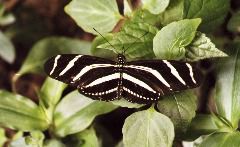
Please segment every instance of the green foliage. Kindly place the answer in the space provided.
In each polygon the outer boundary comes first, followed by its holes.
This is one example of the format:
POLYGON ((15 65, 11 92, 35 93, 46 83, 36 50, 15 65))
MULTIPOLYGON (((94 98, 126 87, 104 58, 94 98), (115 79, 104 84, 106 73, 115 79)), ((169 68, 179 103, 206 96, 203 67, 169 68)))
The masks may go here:
POLYGON ((200 19, 192 19, 190 20, 187 19, 183 20, 179 20, 181 21, 171 23, 161 29, 156 35, 153 40, 153 50, 157 58, 164 59, 181 59, 185 57, 186 50, 185 47, 191 43, 194 38, 197 28, 199 25, 201 21, 200 19))
MULTIPOLYGON (((204 59, 219 57, 227 57, 227 54, 217 48, 223 48, 232 56, 218 61, 216 73, 217 77, 216 87, 213 102, 217 109, 209 114, 197 114, 197 95, 191 90, 182 91, 162 97, 155 106, 143 105, 128 102, 123 99, 107 102, 96 101, 79 94, 77 90, 69 92, 64 83, 48 78, 44 82, 41 88, 36 90, 39 100, 37 104, 26 97, 0 89, 0 124, 5 127, 11 128, 19 131, 13 138, 8 146, 15 147, 19 146, 26 147, 63 147, 67 146, 96 147, 112 144, 104 141, 112 137, 102 135, 103 131, 99 131, 96 126, 101 125, 95 117, 104 117, 104 114, 111 112, 120 107, 124 107, 134 109, 134 113, 128 116, 122 128, 123 140, 116 146, 135 147, 153 147, 160 146, 169 147, 173 145, 175 140, 193 140, 202 135, 208 135, 200 145, 200 147, 211 146, 239 146, 239 134, 238 127, 240 116, 240 77, 240 64, 239 57, 240 39, 234 38, 236 43, 234 50, 227 50, 223 41, 215 45, 215 40, 229 40, 224 36, 216 37, 214 31, 222 24, 230 6, 230 0, 141 0, 137 6, 128 0, 123 1, 123 11, 119 11, 116 0, 72 0, 65 7, 65 11, 84 31, 97 35, 93 28, 103 35, 97 36, 90 42, 66 37, 48 36, 38 41, 39 35, 35 30, 37 25, 25 26, 11 35, 11 29, 5 32, 5 29, 0 32, 0 58, 11 64, 15 59, 15 49, 9 36, 17 36, 22 41, 34 43, 19 70, 13 77, 14 83, 22 75, 30 73, 35 74, 43 74, 43 65, 49 57, 59 54, 84 54, 97 56, 110 59, 116 59, 117 54, 124 53, 128 60, 149 59, 166 59, 173 60, 198 61, 204 59), (30 132, 29 135, 24 135, 21 131, 30 132), (48 132, 49 136, 45 136, 42 131, 48 132), (70 138, 70 142, 64 140, 70 138), (123 12, 124 17, 119 13, 123 12)), ((239 10, 235 11, 227 25, 228 30, 232 32, 233 36, 239 34, 239 10)), ((11 12, 6 13, 4 7, 0 4, 0 25, 5 27, 13 23, 14 17, 11 12)), ((0 146, 7 140, 2 128, 0 134, 0 146)))
POLYGON ((43 71, 43 66, 46 60, 52 56, 59 54, 70 53, 74 54, 80 53, 85 54, 89 54, 90 43, 85 41, 80 41, 76 39, 74 39, 63 37, 49 37, 39 41, 35 44, 33 46, 27 57, 19 70, 16 75, 20 75, 28 73, 38 73, 43 71))
POLYGON ((87 32, 93 33, 94 34, 98 34, 92 29, 94 28, 101 32, 102 33, 111 32, 114 27, 117 23, 121 17, 120 13, 119 13, 117 4, 115 0, 97 0, 99 1, 93 0, 84 1, 82 0, 72 0, 65 8, 66 13, 68 13, 76 22, 81 28, 87 32))
POLYGON ((55 133, 60 136, 64 136, 82 131, 88 127, 92 122, 97 115, 103 114, 109 112, 113 110, 117 107, 109 103, 97 101, 92 100, 78 93, 78 91, 74 91, 63 98, 63 99, 57 106, 55 111, 54 116, 55 133))
POLYGON ((174 139, 174 127, 170 119, 164 115, 154 110, 154 108, 148 108, 150 109, 138 112, 137 112, 129 116, 125 121, 122 132, 123 132, 123 140, 124 146, 131 147, 141 146, 148 147, 154 147, 158 146, 171 147, 173 139, 174 139))
POLYGON ((196 99, 197 99, 193 92, 189 90, 180 93, 172 94, 174 95, 165 96, 164 99, 159 101, 157 106, 161 113, 162 113, 168 116, 172 121, 174 125, 174 127, 177 132, 177 133, 181 133, 185 132, 189 125, 192 119, 195 115, 195 112, 197 108, 196 99))
POLYGON ((232 123, 233 128, 235 129, 238 127, 238 123, 240 118, 240 80, 239 76, 240 72, 240 66, 239 49, 236 49, 235 53, 234 54, 231 58, 224 59, 220 62, 219 63, 216 92, 216 98, 215 98, 217 110, 220 115, 225 118, 232 123))
POLYGON ((3 32, 0 31, 0 48, 1 46, 0 53, 0 57, 2 58, 9 63, 13 63, 13 62, 15 58, 15 49, 13 45, 7 36, 4 35, 3 32))

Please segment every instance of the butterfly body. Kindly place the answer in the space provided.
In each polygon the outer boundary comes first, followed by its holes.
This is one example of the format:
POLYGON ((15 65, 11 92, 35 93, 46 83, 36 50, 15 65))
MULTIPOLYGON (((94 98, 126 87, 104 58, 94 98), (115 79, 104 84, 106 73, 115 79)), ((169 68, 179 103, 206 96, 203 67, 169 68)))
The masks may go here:
POLYGON ((45 63, 45 70, 48 75, 53 78, 66 83, 74 87, 78 88, 79 92, 84 95, 93 99, 97 100, 110 101, 123 98, 131 102, 143 104, 156 102, 162 96, 173 92, 197 87, 200 83, 199 72, 192 64, 184 62, 165 60, 141 60, 129 62, 126 62, 125 56, 121 54, 118 55, 117 62, 93 56, 73 54, 65 54, 61 55, 58 55, 51 58, 45 63))

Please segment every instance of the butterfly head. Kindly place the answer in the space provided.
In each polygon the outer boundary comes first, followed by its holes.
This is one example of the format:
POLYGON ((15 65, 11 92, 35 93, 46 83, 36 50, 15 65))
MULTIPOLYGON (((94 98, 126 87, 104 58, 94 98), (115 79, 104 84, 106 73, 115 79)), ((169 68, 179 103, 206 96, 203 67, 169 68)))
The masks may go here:
POLYGON ((122 54, 118 54, 118 55, 117 59, 119 64, 124 64, 126 59, 124 55, 122 54))

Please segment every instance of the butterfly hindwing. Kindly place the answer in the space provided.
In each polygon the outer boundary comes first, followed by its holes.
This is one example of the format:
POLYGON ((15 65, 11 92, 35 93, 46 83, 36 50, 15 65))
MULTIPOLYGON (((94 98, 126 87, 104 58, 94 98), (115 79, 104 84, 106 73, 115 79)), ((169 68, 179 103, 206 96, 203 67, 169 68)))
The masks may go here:
POLYGON ((75 87, 79 89, 79 92, 86 96, 96 99, 108 101, 117 98, 117 88, 120 75, 116 75, 116 70, 115 66, 116 62, 102 58, 85 55, 71 54, 61 54, 63 55, 58 55, 51 58, 45 63, 45 70, 48 75, 53 78, 68 84, 75 87))

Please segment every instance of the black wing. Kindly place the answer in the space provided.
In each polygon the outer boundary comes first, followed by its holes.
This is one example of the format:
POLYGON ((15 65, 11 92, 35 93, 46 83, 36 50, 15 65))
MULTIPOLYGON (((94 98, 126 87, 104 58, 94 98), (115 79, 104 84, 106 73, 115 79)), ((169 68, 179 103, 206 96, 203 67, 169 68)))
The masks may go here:
POLYGON ((151 103, 160 99, 161 96, 174 92, 182 90, 194 88, 199 86, 200 82, 200 72, 193 64, 184 62, 167 60, 142 60, 138 61, 128 62, 125 66, 123 72, 123 91, 122 96, 129 101, 139 103, 151 103))
POLYGON ((63 55, 58 55, 51 58, 45 63, 45 72, 51 77, 57 80, 61 81, 70 85, 78 88, 80 93, 93 99, 95 99, 107 101, 112 100, 118 98, 118 85, 120 78, 120 73, 116 71, 115 66, 116 62, 102 58, 85 55, 73 54, 61 54, 63 55))

